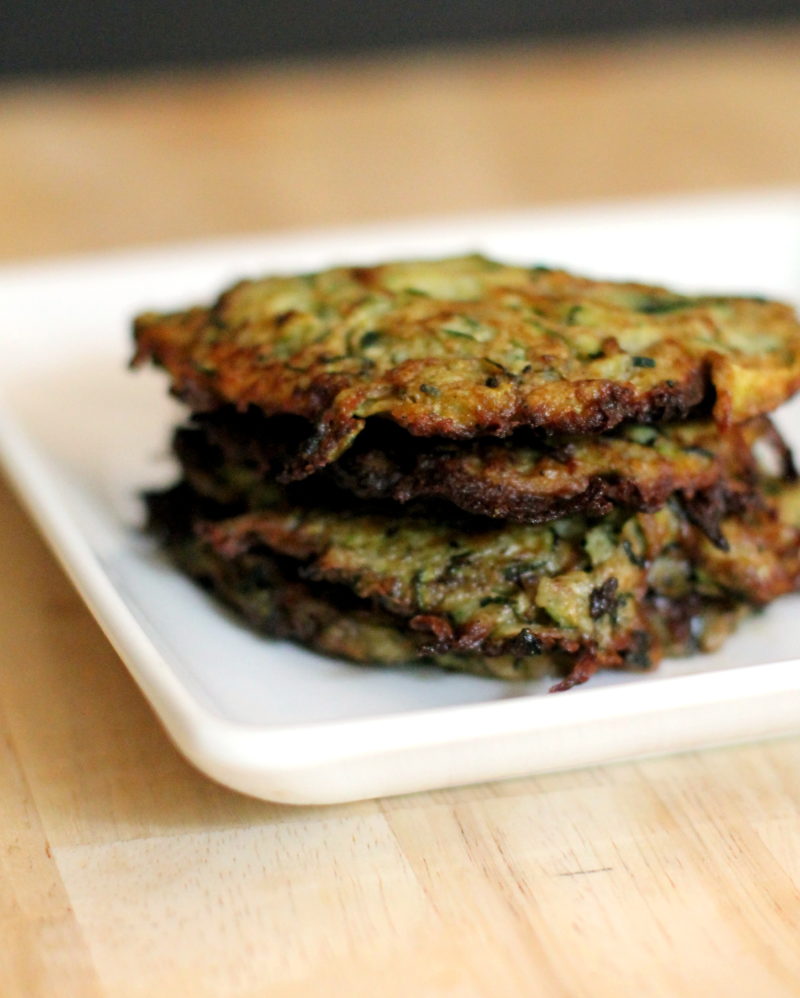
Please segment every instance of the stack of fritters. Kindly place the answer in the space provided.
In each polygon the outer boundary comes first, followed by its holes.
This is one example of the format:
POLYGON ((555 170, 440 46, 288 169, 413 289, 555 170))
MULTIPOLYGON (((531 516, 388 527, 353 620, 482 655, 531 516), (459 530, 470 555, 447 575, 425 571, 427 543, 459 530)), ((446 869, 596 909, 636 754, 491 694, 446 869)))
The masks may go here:
POLYGON ((136 321, 137 364, 150 357, 164 368, 193 415, 173 441, 184 475, 173 490, 150 497, 151 522, 178 563, 264 631, 357 661, 389 664, 416 661, 506 677, 561 676, 560 689, 585 680, 599 667, 648 667, 667 654, 714 648, 745 613, 800 585, 800 495, 789 452, 766 414, 800 387, 800 325, 790 307, 756 298, 686 297, 656 287, 593 281, 548 268, 511 266, 472 256, 432 262, 406 262, 239 283, 210 306, 169 315, 145 314, 136 321))

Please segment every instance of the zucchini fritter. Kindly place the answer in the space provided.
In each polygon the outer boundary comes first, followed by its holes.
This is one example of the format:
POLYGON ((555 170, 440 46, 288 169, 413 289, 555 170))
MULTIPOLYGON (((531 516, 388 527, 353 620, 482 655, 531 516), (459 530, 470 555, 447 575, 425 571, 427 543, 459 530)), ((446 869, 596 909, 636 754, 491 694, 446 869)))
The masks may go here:
POLYGON ((766 415, 800 386, 800 323, 788 306, 758 298, 679 295, 658 287, 591 280, 543 267, 510 266, 473 256, 441 260, 337 268, 314 274, 241 282, 206 307, 168 315, 144 314, 135 322, 136 365, 150 358, 168 370, 174 393, 192 409, 193 425, 177 430, 172 444, 185 476, 175 489, 149 497, 151 524, 177 563, 265 632, 361 663, 420 662, 508 678, 561 676, 557 689, 585 681, 599 668, 647 668, 665 655, 714 648, 747 613, 800 586, 800 490, 789 451, 766 415))
MULTIPOLYGON (((564 689, 589 678, 599 667, 646 668, 657 663, 661 653, 682 654, 715 648, 748 610, 748 606, 727 595, 693 593, 688 595, 647 593, 644 630, 637 631, 627 646, 614 653, 596 651, 590 644, 576 652, 574 643, 554 644, 546 652, 527 631, 518 648, 504 654, 490 654, 486 648, 460 648, 450 651, 438 649, 427 632, 408 620, 355 595, 348 587, 302 578, 299 563, 278 556, 262 547, 233 551, 214 534, 231 525, 223 519, 213 528, 210 521, 197 520, 196 516, 210 514, 206 503, 183 484, 175 489, 150 497, 151 528, 160 534, 172 558, 185 571, 240 613, 250 624, 268 635, 296 640, 323 653, 361 663, 388 665, 421 662, 447 669, 511 679, 531 679, 543 676, 563 677, 555 688, 564 689)), ((592 594, 590 613, 598 616, 612 612, 620 597, 614 584, 607 583, 592 594)))
POLYGON ((202 536, 221 555, 231 557, 263 548, 302 563, 303 578, 346 586, 362 599, 408 622, 413 629, 428 633, 436 651, 480 651, 487 654, 558 649, 575 653, 586 647, 613 655, 629 647, 636 631, 647 631, 644 597, 651 590, 674 600, 696 593, 761 605, 795 588, 800 577, 800 534, 795 524, 781 520, 775 500, 765 498, 761 507, 726 517, 722 525, 729 549, 723 552, 673 503, 651 514, 616 512, 592 524, 579 516, 537 526, 499 524, 478 520, 473 526, 419 518, 291 505, 278 497, 275 505, 205 525, 202 536), (606 604, 601 597, 613 589, 606 604))
POLYGON ((790 307, 756 298, 688 297, 645 285, 591 281, 559 270, 503 265, 479 256, 334 269, 316 274, 241 282, 210 306, 170 315, 144 314, 136 321, 137 364, 150 357, 168 369, 175 392, 196 409, 213 409, 228 402, 242 409, 252 404, 268 415, 287 413, 307 418, 316 428, 303 457, 307 474, 335 459, 353 442, 371 417, 387 418, 417 436, 438 436, 461 440, 481 435, 506 436, 521 426, 567 434, 600 433, 627 421, 649 423, 682 418, 702 401, 713 402, 714 420, 725 426, 773 409, 800 385, 800 326, 790 307))
MULTIPOLYGON (((384 426, 369 428, 342 457, 321 471, 338 487, 362 499, 390 499, 400 502, 434 498, 449 501, 468 513, 523 523, 538 523, 578 513, 599 516, 618 506, 653 512, 677 491, 688 502, 710 489, 737 490, 747 488, 756 471, 753 446, 760 441, 774 453, 776 462, 786 467, 790 459, 787 448, 765 416, 723 431, 709 420, 654 426, 627 424, 606 435, 538 437, 521 433, 505 440, 446 441, 415 438, 403 431, 384 426)), ((193 429, 180 430, 175 445, 186 470, 203 473, 208 467, 224 463, 235 468, 239 480, 249 472, 257 482, 267 476, 283 482, 291 481, 294 456, 301 444, 285 421, 267 419, 253 411, 239 415, 229 408, 195 417, 193 429)))

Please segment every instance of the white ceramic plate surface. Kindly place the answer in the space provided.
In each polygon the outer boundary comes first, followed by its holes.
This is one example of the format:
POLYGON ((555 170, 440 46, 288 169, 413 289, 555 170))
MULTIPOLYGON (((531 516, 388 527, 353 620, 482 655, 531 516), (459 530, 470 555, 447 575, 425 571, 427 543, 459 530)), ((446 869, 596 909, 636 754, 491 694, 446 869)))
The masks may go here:
MULTIPOLYGON (((546 683, 512 684, 420 668, 372 669, 335 661, 253 634, 165 562, 141 531, 140 489, 168 482, 175 473, 167 453, 168 433, 183 411, 167 397, 165 378, 156 371, 128 372, 130 317, 142 308, 174 308, 207 298, 239 276, 310 270, 332 264, 479 250, 508 260, 566 266, 589 274, 664 283, 689 291, 753 292, 800 302, 800 191, 779 191, 501 215, 248 239, 1 268, 0 456, 14 485, 176 744, 202 771, 233 788, 272 800, 299 803, 333 802, 494 779, 800 731, 800 597, 787 597, 747 624, 718 654, 665 662, 654 674, 604 674, 565 694, 546 695, 546 683)), ((780 426, 800 449, 800 406, 792 402, 779 413, 780 426)))

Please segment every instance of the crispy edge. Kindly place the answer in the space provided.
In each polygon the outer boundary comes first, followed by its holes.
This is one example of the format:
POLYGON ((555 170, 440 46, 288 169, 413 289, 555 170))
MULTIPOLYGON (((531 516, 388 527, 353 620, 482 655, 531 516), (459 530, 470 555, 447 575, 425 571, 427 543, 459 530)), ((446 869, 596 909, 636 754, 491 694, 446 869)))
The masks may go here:
MULTIPOLYGON (((535 525, 579 513, 599 518, 618 506, 652 513, 677 492, 694 522, 723 545, 718 522, 731 508, 739 508, 752 490, 756 472, 753 450, 757 442, 767 442, 785 469, 788 459, 786 446, 767 417, 759 417, 749 423, 723 431, 713 426, 675 427, 676 457, 660 455, 654 447, 627 439, 609 442, 606 438, 561 438, 534 444, 542 457, 528 468, 529 450, 512 442, 471 441, 459 446, 448 442, 419 440, 387 425, 384 432, 366 436, 338 460, 307 481, 308 490, 327 488, 326 479, 362 500, 446 500, 470 514, 535 525), (610 463, 606 472, 595 471, 601 462, 591 453, 594 448, 610 463)), ((289 481, 298 439, 283 441, 284 427, 253 413, 243 416, 224 410, 199 418, 194 427, 177 430, 174 446, 186 474, 209 494, 226 490, 222 476, 213 472, 227 465, 243 468, 249 474, 289 481)))

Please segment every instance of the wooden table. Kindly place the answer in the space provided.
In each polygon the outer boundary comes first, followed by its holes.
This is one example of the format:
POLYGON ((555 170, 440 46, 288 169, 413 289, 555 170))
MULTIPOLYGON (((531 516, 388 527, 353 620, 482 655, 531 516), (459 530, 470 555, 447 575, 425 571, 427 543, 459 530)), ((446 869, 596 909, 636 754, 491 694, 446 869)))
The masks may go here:
MULTIPOLYGON (((176 754, 122 666, 7 489, 0 491, 0 517, 4 570, 0 576, 0 995, 11 996, 440 996, 793 996, 800 994, 800 738, 486 786, 329 808, 284 808, 237 796, 201 777, 176 754)), ((0 92, 0 253, 7 259, 279 227, 592 198, 800 181, 800 30, 766 34, 397 57, 381 61, 12 87, 0 92)))

